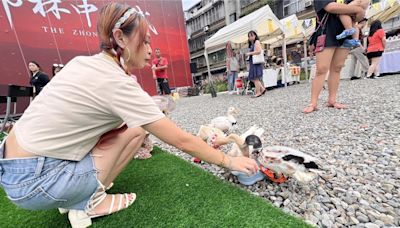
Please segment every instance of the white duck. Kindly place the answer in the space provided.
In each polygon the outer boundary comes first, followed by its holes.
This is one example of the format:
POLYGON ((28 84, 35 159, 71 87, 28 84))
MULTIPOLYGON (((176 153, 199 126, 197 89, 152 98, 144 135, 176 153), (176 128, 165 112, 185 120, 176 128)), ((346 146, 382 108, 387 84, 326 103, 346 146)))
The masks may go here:
POLYGON ((239 110, 233 107, 229 107, 228 109, 227 116, 220 116, 215 118, 211 120, 210 125, 212 127, 218 128, 219 129, 226 133, 231 132, 234 128, 234 127, 237 123, 236 117, 238 116, 239 112, 239 110))
POLYGON ((247 136, 251 135, 255 135, 260 136, 263 134, 264 130, 255 126, 253 126, 248 130, 240 136, 236 134, 231 134, 227 135, 219 129, 210 126, 202 125, 198 131, 197 136, 201 138, 211 146, 215 148, 219 148, 220 146, 225 145, 230 143, 234 143, 231 149, 227 154, 231 156, 249 156, 249 151, 248 146, 245 142, 247 136))
MULTIPOLYGON (((294 149, 288 147, 280 146, 274 146, 262 148, 259 144, 249 153, 258 153, 257 159, 261 166, 261 170, 274 181, 282 183, 286 180, 286 177, 293 177, 298 181, 302 183, 307 183, 315 179, 318 175, 318 171, 319 167, 316 163, 317 159, 314 157, 294 149), (271 177, 269 171, 271 171, 275 177, 271 177)), ((248 136, 246 139, 246 143, 251 144, 255 144, 250 141, 262 142, 257 136, 256 136, 248 136), (255 140, 256 137, 259 139, 255 140)))
POLYGON ((228 140, 236 142, 233 144, 231 149, 227 154, 231 156, 237 157, 238 156, 243 156, 250 157, 248 145, 245 142, 246 138, 250 135, 255 135, 259 137, 264 133, 264 129, 260 128, 255 125, 251 127, 239 137, 236 137, 232 134, 227 137, 227 141, 228 140))

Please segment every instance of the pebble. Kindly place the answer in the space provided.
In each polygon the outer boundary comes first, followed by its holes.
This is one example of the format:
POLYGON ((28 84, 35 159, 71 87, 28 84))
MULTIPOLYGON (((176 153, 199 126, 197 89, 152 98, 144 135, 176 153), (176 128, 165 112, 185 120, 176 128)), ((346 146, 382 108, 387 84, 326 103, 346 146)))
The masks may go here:
MULTIPOLYGON (((179 99, 175 110, 171 113, 170 118, 185 130, 196 135, 200 125, 209 123, 212 118, 225 115, 228 107, 233 106, 240 110, 235 131, 239 136, 255 123, 265 130, 262 138, 263 146, 281 145, 290 147, 312 155, 318 159, 317 164, 321 167, 322 177, 306 185, 300 185, 290 177, 286 183, 276 184, 264 180, 248 187, 240 184, 237 179, 217 166, 205 163, 196 165, 227 181, 232 182, 237 186, 266 199, 277 207, 282 207, 288 212, 319 226, 328 227, 363 227, 372 228, 385 226, 390 227, 400 226, 400 203, 399 199, 400 159, 400 111, 399 75, 381 77, 377 80, 341 80, 338 96, 341 102, 349 105, 350 109, 340 110, 325 107, 324 103, 327 99, 328 91, 322 90, 320 97, 319 111, 306 115, 301 113, 302 108, 309 103, 310 91, 310 84, 306 82, 283 89, 275 89, 256 99, 252 99, 247 96, 220 94, 215 98, 207 95, 179 99)), ((191 156, 154 138, 156 145, 192 163, 191 156)), ((220 149, 226 152, 231 146, 224 146, 220 149)))

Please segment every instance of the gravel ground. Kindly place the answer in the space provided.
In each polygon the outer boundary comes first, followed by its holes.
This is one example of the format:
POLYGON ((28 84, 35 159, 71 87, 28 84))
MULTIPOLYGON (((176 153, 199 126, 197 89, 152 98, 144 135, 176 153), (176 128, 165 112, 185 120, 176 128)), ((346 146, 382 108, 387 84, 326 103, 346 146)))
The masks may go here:
MULTIPOLYGON (((287 212, 300 217, 315 225, 322 227, 400 227, 400 219, 400 74, 372 80, 341 81, 338 100, 348 105, 350 109, 340 110, 325 107, 328 93, 325 89, 320 96, 319 111, 306 115, 301 113, 302 108, 309 103, 310 84, 306 83, 269 91, 262 97, 255 99, 245 96, 218 94, 218 98, 212 98, 208 95, 179 99, 177 108, 171 117, 178 125, 189 132, 196 134, 200 125, 208 123, 214 117, 224 115, 229 105, 241 109, 241 114, 238 118, 238 126, 237 133, 242 133, 250 126, 256 124, 266 129, 263 137, 264 145, 282 145, 298 149, 319 158, 319 163, 325 172, 321 177, 307 185, 300 185, 292 179, 280 185, 264 180, 248 187, 240 184, 229 172, 214 165, 204 164, 199 166, 228 181, 268 201, 287 212)), ((190 160, 190 156, 166 144, 155 142, 161 147, 185 159, 190 160)))

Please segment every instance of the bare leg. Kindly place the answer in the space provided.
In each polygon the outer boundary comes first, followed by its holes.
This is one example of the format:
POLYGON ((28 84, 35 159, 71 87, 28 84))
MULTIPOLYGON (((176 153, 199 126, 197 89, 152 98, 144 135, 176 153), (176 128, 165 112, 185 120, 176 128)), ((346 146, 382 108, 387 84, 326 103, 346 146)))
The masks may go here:
POLYGON ((315 111, 316 108, 319 95, 324 85, 326 75, 330 67, 331 62, 334 54, 335 52, 335 48, 326 48, 321 52, 316 53, 316 73, 315 77, 312 82, 311 93, 311 101, 310 105, 303 110, 304 113, 309 113, 315 111))
MULTIPOLYGON (((95 166, 98 171, 98 179, 103 185, 108 186, 120 173, 123 169, 132 159, 138 150, 141 146, 145 137, 145 131, 141 128, 128 128, 123 132, 117 135, 113 138, 109 140, 109 145, 103 148, 95 147, 92 152, 95 166)), ((107 213, 112 200, 111 195, 107 195, 106 199, 101 202, 95 209, 94 207, 94 213, 99 214, 107 213)), ((113 211, 116 211, 119 205, 115 203, 113 211)))
POLYGON ((372 58, 371 61, 371 65, 370 65, 368 70, 367 77, 371 77, 373 75, 371 74, 375 72, 377 68, 379 63, 380 57, 374 57, 376 58, 372 58))
POLYGON ((353 22, 351 16, 342 14, 340 15, 339 16, 340 20, 343 25, 345 29, 349 29, 353 28, 353 22))
POLYGON ((265 89, 262 84, 260 80, 256 79, 258 80, 255 80, 251 81, 255 84, 256 90, 255 96, 260 96, 265 89))
POLYGON ((328 100, 328 104, 336 108, 345 108, 344 106, 336 102, 337 93, 339 85, 340 77, 340 73, 349 52, 349 50, 347 49, 341 48, 337 48, 334 53, 330 67, 330 73, 328 79, 329 95, 328 100))
POLYGON ((376 63, 377 61, 374 71, 374 75, 378 77, 380 76, 379 70, 379 66, 380 60, 381 57, 377 57, 376 63))
POLYGON ((357 30, 357 29, 354 28, 353 20, 352 20, 351 16, 347 15, 339 15, 339 17, 342 23, 345 28, 345 30, 340 34, 336 36, 336 39, 340 40, 341 39, 345 39, 349 36, 352 35, 353 39, 358 40, 358 36, 357 38, 355 34, 357 30))

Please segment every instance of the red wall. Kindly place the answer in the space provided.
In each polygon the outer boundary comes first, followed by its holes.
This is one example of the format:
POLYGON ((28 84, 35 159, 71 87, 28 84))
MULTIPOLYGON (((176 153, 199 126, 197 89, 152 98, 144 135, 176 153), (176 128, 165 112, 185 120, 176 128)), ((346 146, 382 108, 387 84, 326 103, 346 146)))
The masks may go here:
MULTIPOLYGON (((38 62, 46 73, 51 76, 51 66, 55 63, 61 63, 65 64, 74 57, 78 55, 92 55, 99 52, 99 43, 96 28, 97 17, 101 7, 111 1, 101 0, 63 0, 58 5, 48 4, 42 8, 38 5, 25 0, 6 1, 0 2, 0 67, 1 71, 0 78, 0 84, 10 84, 29 85, 29 72, 26 64, 32 60, 38 62), (88 14, 76 12, 84 10, 80 7, 85 3, 89 6, 98 8, 88 14), (62 11, 52 10, 57 8, 62 11), (90 28, 88 17, 91 23, 90 28)), ((152 33, 152 49, 159 47, 164 57, 168 58, 169 64, 168 72, 171 87, 187 86, 192 84, 189 64, 190 60, 181 1, 148 0, 123 0, 119 1, 133 6, 137 6, 151 14, 146 16, 152 25, 156 28, 158 35, 152 33)), ((134 72, 144 89, 151 94, 156 94, 156 88, 150 69, 145 69, 134 72)), ((42 0, 37 2, 50 2, 47 0, 42 0)))

